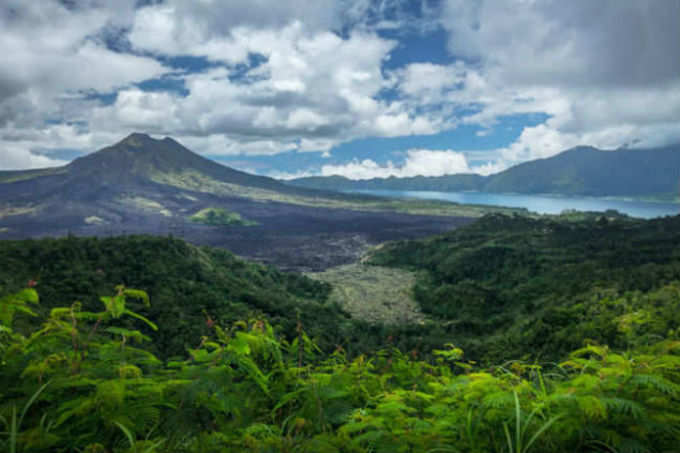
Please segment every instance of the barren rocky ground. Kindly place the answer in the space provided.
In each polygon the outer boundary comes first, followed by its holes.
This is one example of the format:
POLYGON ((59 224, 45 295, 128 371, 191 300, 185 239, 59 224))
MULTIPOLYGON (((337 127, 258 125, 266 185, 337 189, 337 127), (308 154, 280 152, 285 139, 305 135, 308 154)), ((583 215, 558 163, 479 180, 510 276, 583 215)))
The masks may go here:
POLYGON ((354 317, 359 319, 386 324, 422 323, 425 318, 413 296, 412 292, 416 279, 415 273, 399 269, 368 265, 359 263, 353 263, 332 268, 323 272, 307 273, 309 277, 330 283, 333 287, 330 297, 331 301, 337 303, 354 317))
POLYGON ((415 215, 386 212, 371 212, 311 207, 273 202, 254 202, 250 200, 201 197, 200 201, 186 200, 184 204, 172 207, 173 213, 169 217, 151 209, 146 210, 120 205, 111 206, 105 213, 89 211, 77 204, 49 209, 36 214, 13 215, 1 219, 0 239, 18 239, 51 236, 58 237, 70 234, 86 236, 105 236, 135 234, 174 235, 195 244, 222 247, 246 258, 273 264, 285 270, 316 271, 357 261, 368 247, 387 241, 422 237, 443 232, 470 222, 469 218, 415 215), (241 214, 244 218, 258 222, 256 226, 211 226, 191 222, 185 216, 174 213, 191 213, 207 206, 222 207, 241 214), (84 225, 83 218, 90 218, 92 223, 84 225), (92 217, 104 219, 100 223, 92 217))

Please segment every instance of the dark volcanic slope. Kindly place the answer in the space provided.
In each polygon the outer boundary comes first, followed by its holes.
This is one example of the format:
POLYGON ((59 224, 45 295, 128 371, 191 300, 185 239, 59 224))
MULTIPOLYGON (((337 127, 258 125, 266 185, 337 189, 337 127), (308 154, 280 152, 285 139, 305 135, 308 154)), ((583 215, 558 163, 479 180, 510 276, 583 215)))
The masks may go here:
POLYGON ((377 213, 313 207, 287 202, 311 199, 356 200, 350 196, 285 185, 273 179, 240 172, 199 156, 172 139, 156 140, 144 134, 133 134, 117 144, 76 160, 64 167, 37 171, 0 173, 0 238, 11 239, 72 234, 105 236, 131 233, 172 234, 196 243, 225 247, 238 254, 292 269, 322 269, 332 265, 352 261, 369 245, 392 239, 414 238, 447 230, 467 221, 467 219, 387 213, 377 213), (189 217, 205 208, 219 208, 234 212, 249 220, 257 222, 257 226, 211 226, 190 222, 189 217), (187 185, 180 177, 187 174, 192 178, 187 185))
POLYGON ((218 181, 248 187, 270 190, 286 194, 307 196, 319 194, 318 192, 285 185, 271 178, 248 174, 217 163, 192 152, 168 136, 160 141, 144 134, 134 133, 116 144, 75 160, 66 166, 48 171, 0 172, 0 184, 3 180, 9 180, 10 184, 3 184, 4 199, 9 195, 35 201, 58 198, 62 201, 87 201, 106 198, 109 194, 133 189, 154 187, 152 179, 155 175, 177 174, 189 170, 218 181))

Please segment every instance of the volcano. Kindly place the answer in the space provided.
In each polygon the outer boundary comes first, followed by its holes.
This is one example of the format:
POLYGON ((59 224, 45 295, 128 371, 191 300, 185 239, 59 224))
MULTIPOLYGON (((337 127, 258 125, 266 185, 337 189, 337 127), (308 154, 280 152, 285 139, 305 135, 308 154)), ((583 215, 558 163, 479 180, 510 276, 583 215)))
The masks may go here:
POLYGON ((0 240, 64 235, 105 236, 127 234, 176 235, 194 243, 225 247, 240 255, 292 269, 315 270, 355 260, 367 246, 387 240, 418 237, 444 231, 470 220, 440 216, 420 216, 388 212, 370 212, 346 208, 366 198, 286 185, 274 179, 238 171, 198 155, 171 138, 156 139, 141 133, 133 133, 117 143, 77 159, 62 167, 37 170, 0 172, 0 240))

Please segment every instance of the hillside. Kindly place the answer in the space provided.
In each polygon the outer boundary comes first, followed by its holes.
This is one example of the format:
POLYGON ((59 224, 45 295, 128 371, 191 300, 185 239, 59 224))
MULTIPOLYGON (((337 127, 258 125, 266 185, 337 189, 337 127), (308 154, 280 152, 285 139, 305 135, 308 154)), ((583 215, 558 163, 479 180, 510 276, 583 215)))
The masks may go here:
POLYGON ((344 338, 350 338, 361 323, 352 324, 348 314, 335 305, 326 301, 330 292, 330 286, 292 273, 284 273, 274 268, 244 261, 225 250, 193 246, 177 239, 141 236, 98 239, 76 237, 23 241, 0 241, 0 295, 20 290, 30 280, 35 280, 41 296, 40 313, 45 315, 54 307, 81 301, 83 310, 95 310, 100 303, 97 295, 110 294, 119 283, 131 288, 143 288, 153 302, 149 309, 141 308, 139 312, 163 327, 158 332, 144 331, 154 339, 155 352, 161 356, 183 355, 187 348, 195 347, 209 330, 205 323, 209 319, 222 325, 262 315, 278 326, 283 336, 294 337, 298 319, 325 350, 332 350, 344 338))
POLYGON ((313 276, 316 280, 242 260, 221 249, 196 247, 177 239, 143 236, 0 241, 0 290, 5 293, 20 289, 28 280, 37 280, 44 309, 79 299, 87 309, 98 304, 96 295, 109 293, 118 284, 147 291, 154 302, 150 311, 141 312, 164 325, 165 337, 153 337, 161 355, 181 352, 203 333, 206 315, 226 323, 260 314, 280 327, 283 336, 294 336, 298 315, 309 332, 326 351, 340 344, 350 353, 369 351, 387 342, 425 355, 451 341, 464 348, 471 359, 490 364, 504 357, 557 360, 589 339, 616 347, 625 347, 627 339, 617 331, 613 320, 624 311, 650 303, 657 304, 664 318, 663 328, 674 329, 676 314, 666 304, 672 300, 654 293, 680 277, 680 217, 643 221, 622 217, 555 217, 538 219, 490 215, 472 224, 438 236, 420 240, 400 241, 386 244, 369 254, 368 264, 382 266, 367 270, 365 264, 334 268, 313 276), (391 272, 387 267, 402 269, 409 272, 391 272), (620 306, 622 300, 629 300, 631 305, 620 306), (612 305, 602 312, 602 303, 612 305))
POLYGON ((144 134, 134 133, 117 143, 77 159, 63 167, 38 170, 0 172, 0 239, 18 239, 49 236, 108 236, 124 234, 178 235, 196 244, 224 247, 240 255, 291 269, 321 270, 331 265, 348 263, 354 260, 370 245, 387 240, 422 236, 447 230, 488 212, 520 212, 514 209, 456 205, 448 203, 429 202, 423 203, 344 194, 293 187, 270 178, 240 172, 194 153, 171 138, 156 139, 144 134), (197 221, 207 212, 224 213, 222 221, 197 221), (227 218, 243 220, 229 222, 227 218))
POLYGON ((483 190, 493 192, 546 193, 600 196, 676 197, 680 188, 680 144, 658 149, 604 151, 589 147, 580 147, 569 150, 550 158, 527 162, 490 177, 483 190))
POLYGON ((321 188, 327 190, 369 190, 374 189, 395 190, 454 191, 470 190, 501 193, 549 194, 674 199, 678 196, 680 177, 680 144, 652 149, 605 151, 590 147, 578 147, 563 152, 553 157, 526 162, 510 168, 502 172, 485 177, 479 175, 463 174, 436 177, 380 178, 365 180, 351 180, 338 176, 301 178, 290 181, 291 185, 308 188, 321 188))
POLYGON ((663 335, 680 327, 680 318, 675 308, 679 295, 677 287, 663 290, 667 282, 680 281, 680 217, 641 221, 622 218, 605 218, 575 221, 541 218, 488 216, 473 224, 440 236, 416 241, 401 241, 379 248, 372 257, 371 263, 418 272, 419 277, 414 286, 414 294, 423 313, 432 319, 432 335, 451 339, 477 360, 492 362, 505 358, 533 360, 558 360, 569 351, 581 347, 586 340, 624 349, 631 339, 617 326, 626 312, 633 311, 640 320, 635 341, 644 341, 645 335, 663 335), (655 324, 644 320, 659 317, 655 324))

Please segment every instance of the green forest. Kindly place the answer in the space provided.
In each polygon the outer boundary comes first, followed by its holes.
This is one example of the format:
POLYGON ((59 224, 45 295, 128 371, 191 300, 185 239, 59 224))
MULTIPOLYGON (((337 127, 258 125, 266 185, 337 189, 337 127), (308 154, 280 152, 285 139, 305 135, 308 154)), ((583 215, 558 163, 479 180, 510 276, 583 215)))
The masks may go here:
POLYGON ((516 216, 489 215, 467 227, 420 241, 397 242, 381 248, 372 258, 372 263, 417 270, 421 273, 413 291, 424 313, 429 314, 443 337, 454 338, 456 343, 475 359, 489 365, 506 359, 541 360, 559 360, 588 340, 607 345, 620 350, 669 335, 675 336, 680 320, 678 310, 680 282, 680 216, 644 221, 613 215, 608 217, 568 214, 563 216, 535 218, 516 216), (628 315, 635 334, 625 335, 616 320, 628 315))
POLYGON ((224 250, 193 246, 172 237, 67 238, 0 242, 0 444, 6 452, 354 452, 358 453, 427 452, 511 453, 612 452, 675 452, 680 440, 680 217, 643 221, 614 216, 532 218, 521 216, 489 215, 467 226, 430 239, 389 243, 371 253, 368 263, 417 272, 413 293, 426 319, 419 323, 385 326, 353 318, 330 300, 331 285, 240 259, 224 250))

